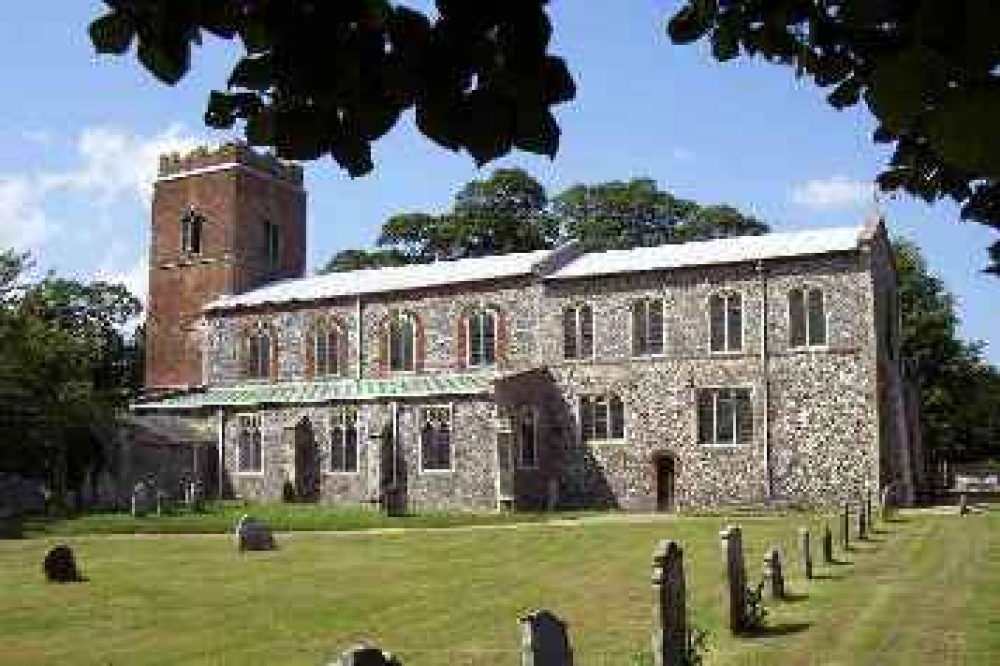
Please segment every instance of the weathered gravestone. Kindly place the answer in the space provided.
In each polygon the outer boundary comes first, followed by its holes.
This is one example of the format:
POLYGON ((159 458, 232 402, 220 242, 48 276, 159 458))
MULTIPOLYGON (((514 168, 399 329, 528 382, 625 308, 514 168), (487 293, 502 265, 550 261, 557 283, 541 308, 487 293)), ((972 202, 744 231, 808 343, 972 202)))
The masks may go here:
POLYGON ((686 607, 686 586, 683 562, 683 551, 675 541, 660 541, 653 554, 653 569, 652 580, 654 595, 654 619, 653 652, 655 666, 683 666, 688 663, 687 656, 687 645, 688 637, 686 607))
POLYGON ((800 560, 804 576, 807 579, 813 579, 813 563, 811 551, 810 532, 804 527, 799 529, 800 560))
POLYGON ((881 520, 886 523, 891 516, 893 497, 893 484, 891 483, 885 486, 881 492, 880 501, 881 520))
POLYGON ((968 497, 966 493, 961 493, 959 503, 959 514, 963 516, 968 514, 970 510, 968 503, 968 497))
POLYGON ((157 516, 163 516, 169 509, 169 496, 163 489, 157 489, 155 492, 155 512, 157 516))
POLYGON ((239 520, 236 527, 236 535, 240 552, 249 551, 265 551, 274 550, 276 546, 272 531, 267 524, 248 515, 244 514, 239 520))
POLYGON ((866 540, 866 521, 864 504, 859 502, 855 523, 855 538, 859 541, 866 540))
POLYGON ((834 560, 833 555, 833 536, 828 524, 824 528, 824 532, 822 538, 822 551, 824 563, 829 564, 833 563, 834 560))
POLYGON ((140 481, 134 486, 130 501, 131 513, 133 517, 141 517, 147 514, 151 510, 152 500, 152 490, 146 482, 140 481))
POLYGON ((764 559, 764 567, 763 576, 765 584, 765 589, 769 598, 773 600, 783 600, 785 597, 785 583, 781 558, 779 550, 775 547, 772 547, 764 559))
POLYGON ((519 619, 522 635, 522 666, 572 666, 574 662, 566 624, 555 615, 547 610, 536 610, 519 619))
POLYGON ((85 580, 80 573, 72 550, 67 545, 59 545, 48 551, 43 562, 43 571, 48 581, 60 583, 81 582, 85 580))
POLYGON ((203 484, 199 481, 188 482, 185 486, 185 503, 188 509, 192 511, 198 512, 203 509, 204 499, 204 491, 203 484))
POLYGON ((741 529, 737 526, 729 526, 724 530, 720 532, 720 536, 725 568, 728 601, 729 605, 728 622, 730 630, 734 633, 742 633, 749 629, 745 564, 742 543, 741 529))
POLYGON ((851 515, 850 510, 850 504, 846 501, 843 506, 841 525, 841 546, 845 552, 850 550, 850 519, 851 515))
POLYGON ((400 661, 391 654, 384 652, 376 647, 362 644, 349 648, 335 661, 328 666, 402 666, 400 661))

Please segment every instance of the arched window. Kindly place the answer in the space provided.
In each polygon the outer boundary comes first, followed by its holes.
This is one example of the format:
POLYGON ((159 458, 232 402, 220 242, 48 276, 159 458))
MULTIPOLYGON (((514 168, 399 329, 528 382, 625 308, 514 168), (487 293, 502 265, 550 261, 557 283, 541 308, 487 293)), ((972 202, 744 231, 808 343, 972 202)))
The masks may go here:
POLYGON ((239 418, 238 443, 238 471, 242 473, 258 473, 262 471, 262 447, 259 415, 244 415, 239 418))
POLYGON ((713 294, 710 299, 710 351, 715 352, 730 352, 741 351, 743 346, 743 331, 742 298, 741 294, 733 292, 724 294, 713 294))
POLYGON ((393 371, 413 371, 415 367, 416 333, 416 323, 412 315, 403 313, 393 317, 388 323, 385 333, 387 337, 388 361, 389 369, 393 371))
POLYGON ((624 438, 624 404, 620 397, 613 395, 608 396, 585 396, 580 399, 580 421, 581 437, 584 442, 595 440, 611 440, 624 438))
POLYGON ((794 288, 789 293, 789 347, 798 347, 822 346, 827 343, 827 328, 824 293, 820 289, 814 288, 794 288))
POLYGON ((450 471, 452 467, 451 407, 427 407, 420 410, 421 427, 420 434, 420 442, 421 450, 420 465, 422 471, 450 471))
POLYGON ((582 359, 592 357, 594 352, 593 333, 593 312, 591 306, 584 304, 564 308, 563 316, 564 359, 582 359))
POLYGON ((497 315, 489 310, 482 310, 467 317, 465 321, 467 345, 467 365, 471 367, 487 365, 493 365, 496 361, 496 339, 497 315))
POLYGON ((346 357, 346 337, 341 327, 335 323, 321 321, 314 326, 308 340, 311 364, 311 374, 316 377, 333 376, 344 374, 346 357))
POLYGON ((181 218, 181 253, 197 255, 201 253, 202 249, 202 234, 204 222, 204 217, 193 210, 191 210, 181 218))
POLYGON ((643 299, 633 302, 631 310, 632 330, 632 356, 661 355, 664 349, 663 301, 659 299, 643 299))
POLYGON ((356 473, 358 469, 358 445, 357 410, 353 407, 343 407, 332 412, 330 424, 330 471, 340 473, 356 473))
POLYGON ((262 325, 251 329, 244 339, 243 362, 244 375, 249 378, 261 379, 270 377, 274 360, 274 343, 273 334, 269 327, 262 325))

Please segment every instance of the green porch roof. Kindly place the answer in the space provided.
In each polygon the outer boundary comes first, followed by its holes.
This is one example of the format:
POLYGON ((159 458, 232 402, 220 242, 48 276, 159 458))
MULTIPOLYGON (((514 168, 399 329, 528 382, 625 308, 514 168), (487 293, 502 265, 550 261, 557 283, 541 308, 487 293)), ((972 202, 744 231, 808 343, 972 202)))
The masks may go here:
POLYGON ((265 404, 304 404, 340 401, 366 401, 383 399, 488 394, 493 391, 493 382, 503 376, 499 373, 449 373, 403 376, 381 379, 344 379, 304 382, 262 383, 210 388, 206 390, 167 397, 157 401, 132 404, 132 410, 189 410, 207 407, 250 406, 265 404))

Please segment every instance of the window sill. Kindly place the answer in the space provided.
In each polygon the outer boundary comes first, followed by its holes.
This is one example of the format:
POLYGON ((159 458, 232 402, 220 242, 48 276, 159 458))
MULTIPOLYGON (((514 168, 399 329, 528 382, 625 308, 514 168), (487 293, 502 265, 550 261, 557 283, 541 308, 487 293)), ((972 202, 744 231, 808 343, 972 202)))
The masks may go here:
POLYGON ((452 474, 456 471, 453 469, 421 469, 419 474, 438 475, 443 475, 452 474))
POLYGON ((620 445, 625 444, 626 440, 625 436, 620 438, 589 439, 582 440, 584 445, 595 445, 599 446, 604 445, 620 445))
POLYGON ((714 357, 740 357, 748 354, 742 349, 737 350, 709 350, 708 355, 714 357))
POLYGON ((802 354, 820 352, 827 352, 831 350, 828 344, 824 344, 822 345, 812 345, 790 346, 787 347, 787 352, 795 354, 802 354))
POLYGON ((255 471, 251 470, 237 470, 235 473, 236 476, 245 477, 264 477, 264 471, 262 470, 255 471))
POLYGON ((716 450, 737 450, 753 448, 753 443, 725 443, 703 442, 699 444, 703 449, 716 450))

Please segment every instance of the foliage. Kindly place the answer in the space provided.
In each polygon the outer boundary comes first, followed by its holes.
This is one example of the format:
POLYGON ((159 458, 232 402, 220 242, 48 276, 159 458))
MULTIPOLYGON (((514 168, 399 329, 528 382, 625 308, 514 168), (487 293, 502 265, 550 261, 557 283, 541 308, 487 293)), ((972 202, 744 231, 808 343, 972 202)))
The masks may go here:
POLYGON ((436 260, 493 255, 547 249, 567 240, 577 241, 587 250, 602 250, 762 233, 769 229, 766 224, 729 206, 702 206, 660 190, 655 181, 645 178, 588 185, 576 184, 550 201, 544 187, 532 176, 521 169, 497 169, 486 180, 473 180, 456 193, 452 210, 440 215, 418 212, 393 215, 383 225, 376 250, 344 250, 330 260, 322 272, 429 262, 436 260))
POLYGON ((894 242, 894 256, 898 275, 901 318, 901 353, 917 382, 920 395, 923 442, 937 455, 954 460, 968 460, 1000 455, 1000 372, 984 360, 982 344, 964 342, 960 337, 954 299, 939 278, 931 273, 919 249, 910 241, 898 240, 894 242))
POLYGON ((121 328, 141 311, 140 304, 123 286, 97 282, 87 284, 50 275, 31 283, 25 276, 31 264, 28 256, 0 252, 0 439, 0 467, 26 476, 47 479, 60 499, 67 487, 78 487, 84 468, 98 462, 100 450, 95 429, 108 422, 113 411, 125 403, 142 378, 134 371, 141 351, 134 340, 127 340, 121 328))
POLYGON ((560 130, 549 108, 575 97, 575 85, 563 60, 547 53, 552 29, 542 0, 438 0, 436 17, 391 0, 354 0, 331 2, 308 0, 216 0, 212 3, 168 0, 105 0, 110 10, 90 24, 90 38, 98 53, 123 54, 135 43, 137 57, 144 67, 161 81, 174 85, 189 71, 191 46, 200 44, 203 33, 235 42, 245 51, 230 73, 226 90, 212 92, 204 119, 211 127, 228 128, 241 121, 250 144, 274 147, 280 157, 303 160, 329 155, 355 177, 372 170, 371 142, 389 132, 404 111, 414 109, 418 128, 428 138, 450 150, 466 149, 480 165, 515 148, 552 156, 557 151, 560 130))
MULTIPOLYGON (((894 152, 886 169, 876 180, 884 191, 900 189, 929 202, 949 197, 962 205, 962 216, 1000 229, 1000 126, 994 120, 1000 113, 1000 4, 992 0, 917 0, 909 2, 857 0, 689 0, 669 21, 668 32, 674 43, 685 44, 706 38, 720 63, 742 56, 757 57, 793 68, 797 76, 810 76, 818 87, 828 89, 827 102, 840 110, 864 102, 878 123, 872 139, 877 143, 893 144, 894 152)), ((1000 243, 991 246, 992 273, 1000 271, 1000 243)))

